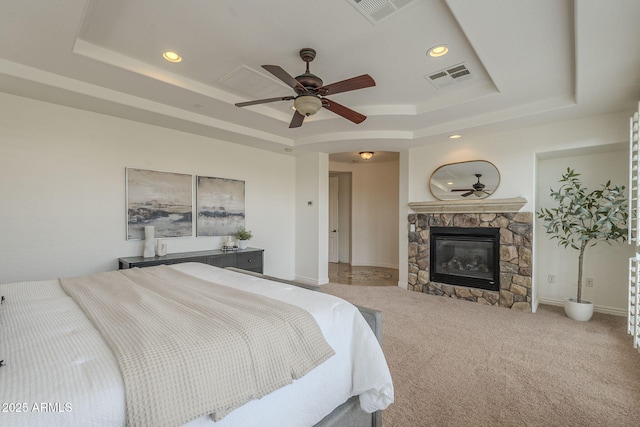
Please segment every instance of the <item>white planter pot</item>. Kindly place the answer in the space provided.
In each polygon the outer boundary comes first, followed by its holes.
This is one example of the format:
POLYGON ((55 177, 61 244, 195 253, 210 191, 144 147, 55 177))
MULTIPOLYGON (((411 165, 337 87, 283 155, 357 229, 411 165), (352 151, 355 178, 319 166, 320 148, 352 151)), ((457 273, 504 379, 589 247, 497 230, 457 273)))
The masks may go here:
POLYGON ((246 249, 248 246, 248 240, 239 240, 239 248, 242 249, 246 249))
POLYGON ((570 318, 579 321, 586 321, 590 320, 593 314, 593 305, 590 301, 583 300, 579 304, 575 298, 569 298, 564 300, 564 310, 566 315, 570 318))

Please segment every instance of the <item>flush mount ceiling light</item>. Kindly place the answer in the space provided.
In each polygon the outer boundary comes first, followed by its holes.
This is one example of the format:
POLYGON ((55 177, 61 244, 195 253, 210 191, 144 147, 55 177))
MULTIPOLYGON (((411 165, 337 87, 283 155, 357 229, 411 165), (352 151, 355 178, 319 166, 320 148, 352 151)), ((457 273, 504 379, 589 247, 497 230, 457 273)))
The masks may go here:
POLYGON ((163 58, 168 61, 170 62, 177 63, 182 61, 182 57, 177 53, 172 51, 167 51, 163 52, 163 58))
POLYGON ((443 45, 438 45, 440 46, 435 46, 429 49, 428 51, 428 55, 432 57, 439 57, 443 56, 448 53, 448 49, 447 47, 443 45))
POLYGON ((458 139, 462 137, 460 134, 453 134, 448 137, 450 139, 458 139))
POLYGON ((322 102, 321 99, 314 95, 301 95, 294 99, 294 109, 299 113, 307 117, 313 115, 319 111, 322 106, 322 102))
POLYGON ((372 152, 366 151, 364 151, 359 153, 360 157, 364 160, 368 160, 372 158, 374 153, 372 152))

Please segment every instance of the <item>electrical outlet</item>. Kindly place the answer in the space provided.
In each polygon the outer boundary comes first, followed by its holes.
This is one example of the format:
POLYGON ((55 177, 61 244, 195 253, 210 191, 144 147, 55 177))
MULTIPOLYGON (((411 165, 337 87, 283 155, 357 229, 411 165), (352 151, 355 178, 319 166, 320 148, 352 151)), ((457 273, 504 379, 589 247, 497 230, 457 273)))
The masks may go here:
POLYGON ((556 275, 554 274, 548 274, 548 283, 556 283, 556 275))
POLYGON ((594 285, 593 278, 586 278, 585 285, 587 287, 593 287, 594 285))

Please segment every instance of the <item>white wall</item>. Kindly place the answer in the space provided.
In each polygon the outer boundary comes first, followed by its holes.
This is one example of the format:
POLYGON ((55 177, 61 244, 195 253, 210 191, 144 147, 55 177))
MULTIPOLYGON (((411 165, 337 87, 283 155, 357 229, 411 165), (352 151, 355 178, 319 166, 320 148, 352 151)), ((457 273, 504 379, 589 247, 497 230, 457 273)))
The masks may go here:
MULTIPOLYGON (((597 189, 609 180, 614 184, 628 186, 628 144, 624 143, 615 146, 609 151, 584 154, 580 151, 576 153, 562 153, 561 157, 547 158, 543 156, 538 161, 538 207, 552 208, 556 206, 554 200, 549 196, 550 188, 557 190, 560 185, 558 181, 569 166, 581 174, 580 179, 589 191, 597 189)), ((594 247, 588 247, 584 254, 583 283, 586 278, 593 278, 594 287, 583 286, 582 298, 594 302, 598 311, 625 315, 628 301, 628 290, 627 277, 628 259, 634 252, 632 246, 625 244, 600 242, 594 247)), ((538 264, 535 270, 540 302, 561 305, 564 298, 576 297, 578 269, 578 251, 568 248, 559 247, 556 240, 549 239, 541 220, 537 220, 536 225, 538 264), (548 283, 548 274, 556 275, 556 283, 548 283)))
POLYGON ((398 268, 398 231, 399 215, 398 211, 399 197, 399 161, 374 163, 347 163, 331 162, 329 167, 332 172, 350 172, 352 184, 351 227, 351 264, 358 266, 375 266, 393 268, 398 268))
POLYGON ((296 264, 295 279, 303 282, 313 284, 328 284, 328 229, 329 205, 328 184, 329 180, 328 167, 328 155, 321 153, 312 153, 296 159, 296 245, 295 256, 296 264))
MULTIPOLYGON (((132 167, 245 180, 246 184, 246 226, 255 233, 250 245, 265 248, 265 273, 285 278, 301 277, 321 283, 329 279, 326 271, 328 159, 324 153, 299 159, 171 130, 0 93, 0 282, 46 279, 116 269, 118 257, 141 255, 142 241, 126 241, 125 168, 132 167)), ((352 172, 353 208, 353 264, 399 267, 401 280, 407 277, 405 257, 398 264, 399 242, 406 242, 406 202, 433 200, 426 185, 430 174, 441 164, 466 160, 483 159, 493 162, 501 172, 501 183, 493 198, 522 197, 530 200, 523 210, 534 211, 536 207, 536 154, 624 142, 627 138, 628 114, 623 113, 549 125, 411 149, 402 155, 402 187, 398 164, 331 165, 331 170, 352 172), (385 226, 396 221, 389 232, 385 226)), ((602 268, 590 273, 596 281, 594 303, 612 310, 625 309, 626 301, 621 301, 619 283, 609 288, 602 268)), ((168 239, 169 252, 220 248, 223 238, 198 238, 168 239)), ((536 247, 534 253, 534 288, 549 268, 536 247)), ((542 299, 559 297, 556 287, 550 290, 539 285, 539 293, 542 299)))
POLYGON ((398 215, 399 219, 398 223, 399 243, 398 260, 400 268, 399 269, 398 286, 407 289, 408 285, 408 259, 409 253, 408 249, 409 241, 409 226, 406 220, 407 216, 407 206, 409 202, 408 196, 408 192, 410 178, 409 157, 409 153, 406 149, 405 151, 400 152, 399 167, 399 198, 398 215))
MULTIPOLYGON (((265 273, 286 278, 295 277, 295 158, 167 129, 0 93, 0 282, 46 279, 117 269, 117 257, 142 255, 142 241, 126 241, 125 168, 131 167, 244 180, 246 184, 246 227, 255 234, 249 245, 265 249, 265 273)), ((222 237, 167 239, 169 252, 215 249, 221 248, 222 237)))
POLYGON ((478 159, 490 161, 498 168, 501 176, 501 183, 492 198, 525 197, 528 201, 522 211, 534 211, 535 185, 536 174, 535 167, 536 153, 556 151, 618 143, 628 141, 628 128, 629 114, 618 114, 598 116, 580 120, 561 122, 547 125, 488 135, 475 139, 448 140, 439 144, 416 148, 409 150, 409 202, 435 200, 428 188, 429 177, 438 166, 449 163, 478 159))
MULTIPOLYGON (((536 159, 537 153, 545 153, 606 145, 628 141, 628 128, 629 114, 621 113, 591 117, 586 119, 561 122, 488 135, 473 139, 448 140, 439 144, 410 149, 408 157, 408 168, 407 201, 412 202, 435 200, 428 190, 428 180, 433 171, 442 164, 471 160, 486 160, 495 164, 501 174, 501 183, 492 198, 501 198, 524 197, 529 201, 521 210, 531 212, 536 210, 536 194, 537 182, 536 159)), ((539 256, 537 245, 540 235, 534 231, 534 294, 538 295, 538 270, 544 262, 539 256)), ((400 277, 406 277, 407 266, 401 263, 400 277)), ((614 308, 623 309, 618 300, 614 308)), ((624 169, 628 166, 624 161, 620 168, 624 169)), ((617 166, 609 166, 610 170, 616 170, 617 166)), ((406 207, 406 214, 411 213, 410 209, 406 207)), ((400 235, 407 232, 401 228, 400 235)), ((400 220, 406 221, 406 216, 400 220)))

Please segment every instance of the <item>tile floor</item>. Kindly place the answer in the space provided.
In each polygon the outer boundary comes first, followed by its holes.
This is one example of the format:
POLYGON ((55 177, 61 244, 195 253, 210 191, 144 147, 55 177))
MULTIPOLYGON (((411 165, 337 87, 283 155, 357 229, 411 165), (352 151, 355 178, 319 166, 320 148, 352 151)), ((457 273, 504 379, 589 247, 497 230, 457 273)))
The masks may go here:
POLYGON ((336 283, 352 285, 371 286, 398 286, 398 270, 389 268, 365 266, 354 266, 344 263, 329 263, 329 279, 331 283, 336 283))

